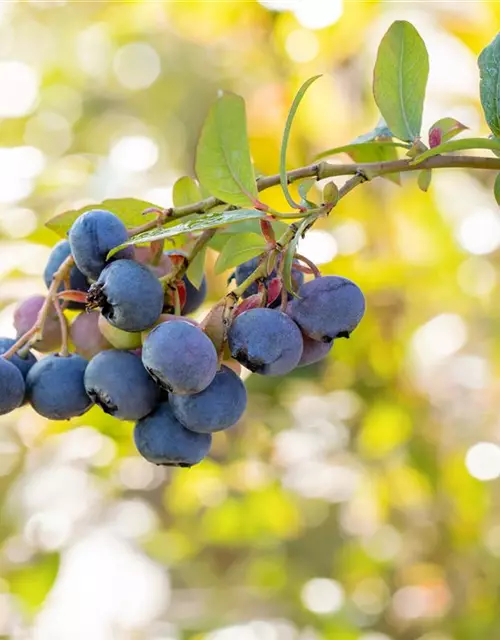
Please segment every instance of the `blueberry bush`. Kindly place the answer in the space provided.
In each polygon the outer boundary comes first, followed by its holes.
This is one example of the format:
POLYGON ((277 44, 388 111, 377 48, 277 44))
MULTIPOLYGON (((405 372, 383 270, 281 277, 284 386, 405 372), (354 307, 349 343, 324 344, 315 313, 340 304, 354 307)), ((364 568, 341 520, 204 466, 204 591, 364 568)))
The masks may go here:
POLYGON ((47 418, 62 420, 84 414, 94 403, 121 420, 137 420, 135 440, 140 453, 158 464, 189 467, 200 462, 209 450, 209 438, 187 437, 186 430, 205 434, 235 426, 244 411, 246 395, 237 375, 224 364, 229 357, 255 374, 280 376, 327 356, 335 340, 349 338, 365 314, 365 298, 360 288, 345 275, 322 276, 314 262, 297 253, 297 242, 320 219, 330 215, 341 198, 366 181, 417 171, 420 189, 428 190, 433 169, 456 166, 500 170, 500 159, 456 154, 460 150, 489 149, 500 155, 498 81, 500 77, 500 35, 480 54, 481 96, 492 137, 452 139, 468 127, 446 115, 432 126, 425 142, 421 127, 429 64, 425 44, 410 22, 396 21, 381 41, 374 71, 373 92, 382 117, 378 127, 355 143, 320 153, 315 164, 287 172, 286 153, 293 119, 307 90, 320 76, 312 77, 303 84, 293 101, 283 134, 279 175, 255 177, 247 136, 244 98, 232 93, 221 93, 207 115, 196 150, 196 178, 182 177, 174 190, 174 205, 166 209, 153 204, 136 214, 154 219, 135 226, 129 215, 124 223, 120 216, 134 201, 123 201, 107 209, 105 203, 77 212, 61 213, 47 225, 65 237, 54 246, 44 273, 48 296, 27 298, 16 310, 15 325, 19 339, 3 353, 1 412, 8 413, 28 401, 36 412, 47 418), (196 310, 206 294, 203 256, 209 246, 219 247, 219 269, 234 268, 235 285, 197 327, 181 317, 196 310), (279 183, 291 210, 284 212, 270 208, 261 192, 279 183), (320 203, 308 197, 314 181, 351 175, 340 189, 333 180, 324 184, 320 203), (71 353, 65 308, 83 308, 74 322, 75 353, 71 353), (332 164, 320 159, 342 152, 358 152, 356 164, 332 164), (39 360, 23 378, 24 363, 33 359, 32 349, 53 353, 39 360), (165 250, 165 240, 186 236, 186 250, 165 250), (396 149, 404 150, 406 159, 385 159, 396 149), (99 321, 87 321, 87 313, 99 309, 99 321), (291 222, 277 237, 275 223, 291 222), (299 200, 290 192, 291 183, 299 183, 299 200), (383 158, 377 162, 361 161, 376 152, 383 158), (222 246, 219 242, 219 230, 226 231, 222 246), (113 328, 124 338, 113 340, 113 328))
MULTIPOLYGON (((479 56, 481 102, 491 134, 484 137, 467 137, 468 123, 447 115, 447 105, 426 132, 421 127, 430 64, 425 44, 413 25, 400 19, 392 24, 379 44, 372 85, 379 121, 373 129, 339 146, 318 150, 303 167, 295 164, 296 154, 290 152, 302 108, 324 110, 324 104, 315 104, 315 91, 325 79, 315 75, 301 85, 284 120, 279 148, 273 150, 278 173, 261 173, 253 157, 247 127, 248 108, 243 97, 229 91, 220 92, 206 114, 192 155, 193 173, 178 178, 173 187, 171 207, 133 197, 100 200, 53 216, 45 225, 53 246, 42 274, 47 295, 30 294, 18 303, 13 315, 16 338, 0 337, 0 416, 31 410, 45 419, 83 425, 87 415, 112 416, 108 427, 124 452, 135 446, 134 456, 166 471, 186 489, 179 501, 169 487, 162 498, 181 519, 187 514, 183 534, 153 541, 157 556, 165 540, 171 554, 190 559, 195 553, 188 542, 199 517, 218 549, 217 569, 229 574, 238 544, 273 549, 273 538, 300 529, 293 504, 276 500, 271 488, 266 496, 267 507, 261 515, 259 487, 244 504, 230 494, 223 513, 217 498, 200 508, 194 483, 215 487, 214 464, 224 466, 233 446, 255 458, 247 483, 260 487, 259 455, 271 446, 260 430, 236 440, 253 397, 276 398, 283 377, 299 387, 310 371, 321 380, 327 363, 338 357, 337 377, 347 389, 353 383, 350 349, 357 350, 362 391, 375 407, 359 435, 360 448, 372 452, 381 444, 374 433, 380 426, 394 451, 409 438, 405 411, 387 399, 383 376, 391 376, 399 355, 392 341, 400 316, 397 298, 373 293, 377 268, 390 270, 392 265, 378 264, 375 248, 373 265, 362 274, 341 259, 326 271, 299 250, 311 231, 342 215, 350 201, 359 207, 359 192, 378 201, 381 182, 405 183, 402 190, 418 189, 419 207, 424 209, 433 176, 443 169, 468 170, 484 182, 500 172, 500 35, 479 56), (363 329, 372 313, 384 318, 373 345, 363 329), (212 286, 213 272, 227 282, 224 291, 212 286), (247 522, 236 532, 234 522, 247 522)), ((421 497, 429 487, 420 475, 401 472, 395 459, 393 468, 385 469, 383 495, 393 490, 418 496, 408 508, 418 521, 421 497)), ((372 620, 368 600, 378 589, 374 581, 365 597, 366 618, 325 624, 324 637, 358 639, 347 630, 355 624, 368 629, 372 620)), ((340 562, 351 567, 353 574, 375 581, 369 556, 345 548, 340 562)), ((409 453, 409 464, 429 468, 429 483, 437 483, 438 469, 424 442, 409 453)), ((286 589, 286 573, 263 561, 252 571, 261 585, 278 581, 286 589)), ((326 531, 332 517, 315 504, 315 489, 310 489, 309 528, 324 522, 326 531)), ((430 588, 442 582, 421 562, 419 579, 430 588)), ((457 501, 464 495, 452 469, 447 478, 457 501)), ((385 621, 371 640, 386 640, 392 623, 385 621)), ((490 638, 498 627, 486 621, 476 637, 490 638)), ((395 625, 403 640, 416 638, 411 628, 395 625)), ((255 407, 261 426, 273 406, 255 407)), ((425 289, 438 311, 443 300, 431 290, 425 289)), ((500 179, 496 177, 492 196, 500 205, 500 179)), ((395 270, 400 286, 413 276, 395 270)), ((247 485, 231 478, 235 495, 247 485)), ((73 425, 62 422, 54 432, 70 431, 73 425)), ((370 477, 374 487, 379 481, 375 467, 370 477)), ((359 487, 361 504, 370 489, 359 487)), ((346 394, 343 407, 348 414, 350 400, 346 394)), ((312 562, 324 567, 320 553, 312 562)), ((287 429, 286 418, 274 420, 287 429)), ((382 464, 373 453, 373 467, 382 464)), ((408 507, 400 497, 401 513, 408 507)), ((324 486, 331 481, 325 469, 324 486)), ((282 484, 295 482, 290 474, 282 484)))

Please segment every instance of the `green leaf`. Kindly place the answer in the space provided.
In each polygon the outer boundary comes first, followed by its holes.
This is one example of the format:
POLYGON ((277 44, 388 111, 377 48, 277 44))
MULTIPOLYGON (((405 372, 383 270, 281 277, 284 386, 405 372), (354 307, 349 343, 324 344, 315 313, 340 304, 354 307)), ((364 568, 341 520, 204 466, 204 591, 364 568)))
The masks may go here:
POLYGON ((294 208, 300 209, 301 205, 295 202, 289 191, 286 172, 286 157, 291 128, 292 123, 298 108, 307 90, 321 75, 316 75, 303 83, 296 95, 294 99, 287 118, 284 129, 280 153, 280 165, 279 169, 281 186, 286 199, 289 205, 294 208))
POLYGON ((240 96, 230 93, 221 93, 209 112, 202 129, 196 152, 196 174, 204 189, 208 190, 215 197, 230 204, 243 207, 253 203, 257 196, 257 190, 253 167, 251 160, 247 132, 244 100, 240 96))
POLYGON ((284 256, 283 273, 283 282, 287 291, 291 293, 294 297, 298 297, 293 288, 292 273, 293 262, 295 255, 298 243, 303 234, 311 224, 311 218, 306 218, 301 222, 295 235, 288 245, 284 256))
MULTIPOLYGON (((352 157, 353 153, 368 158, 372 158, 377 162, 384 154, 386 149, 401 148, 408 149, 407 145, 403 143, 383 140, 375 141, 357 143, 352 143, 326 150, 315 156, 316 160, 320 159, 341 153, 346 153, 352 157)), ((372 160, 366 160, 367 162, 372 160)))
POLYGON ((31 562, 27 565, 12 571, 7 577, 11 594, 18 596, 29 612, 33 614, 39 609, 53 585, 58 573, 59 565, 59 554, 54 553, 41 556, 36 560, 31 562))
POLYGON ((468 128, 457 120, 451 117, 445 117, 435 122, 429 129, 429 143, 430 147, 438 146, 433 143, 433 139, 436 138, 439 144, 446 142, 468 128))
POLYGON ((494 196, 497 203, 500 207, 500 175, 499 173, 496 177, 494 184, 494 196))
POLYGON ((381 40, 374 71, 373 88, 374 97, 382 115, 395 136, 405 141, 411 141, 420 134, 425 93, 429 70, 428 53, 424 42, 413 25, 406 21, 395 21, 381 40))
POLYGON ((133 198, 124 198, 120 199, 109 199, 102 202, 85 206, 79 209, 69 210, 54 217, 47 222, 45 226, 52 230, 64 238, 74 222, 82 213, 94 209, 105 209, 110 211, 122 220, 127 228, 132 228, 142 224, 146 221, 142 215, 144 210, 158 206, 149 202, 133 198))
POLYGON ((238 265, 254 257, 259 255, 265 250, 266 242, 262 235, 251 233, 233 235, 224 246, 215 264, 215 273, 220 274, 230 268, 238 265))
POLYGON ((316 180, 312 178, 310 179, 306 179, 301 182, 298 187, 298 189, 299 193, 304 200, 307 200, 308 194, 311 188, 316 184, 316 180))
MULTIPOLYGON (((340 153, 346 153, 356 162, 365 163, 389 161, 398 159, 396 148, 407 148, 407 145, 399 142, 395 142, 387 140, 379 140, 370 142, 354 143, 334 148, 321 153, 314 159, 319 159, 340 153)), ((388 175, 381 176, 400 185, 400 178, 399 174, 387 174, 388 175)))
POLYGON ((206 247, 204 247, 195 257, 190 264, 187 270, 187 274, 188 278, 195 288, 199 289, 201 285, 203 278, 205 270, 206 247))
MULTIPOLYGON (((220 228, 215 236, 209 241, 208 246, 216 251, 220 252, 231 237, 238 234, 247 233, 261 234, 260 224, 259 220, 247 220, 241 222, 232 224, 226 227, 220 228)), ((278 236, 282 235, 288 227, 288 225, 279 221, 274 221, 271 223, 277 237, 278 236)))
POLYGON ((313 185, 317 182, 315 179, 307 179, 302 181, 299 185, 298 190, 301 197, 300 205, 308 209, 314 209, 318 207, 318 204, 308 198, 308 194, 313 185))
POLYGON ((495 136, 500 136, 500 32, 489 45, 479 55, 478 62, 480 73, 480 97, 486 120, 492 132, 495 136))
POLYGON ((163 239, 170 238, 186 233, 191 233, 208 229, 217 228, 225 225, 237 223, 245 220, 260 219, 265 217, 266 213, 253 209, 240 209, 231 211, 215 212, 208 212, 202 215, 196 214, 183 218, 183 222, 175 222, 169 225, 138 234, 125 243, 111 250, 108 254, 107 259, 111 257, 121 249, 127 246, 163 239))
POLYGON ((427 192, 431 182, 432 174, 431 170, 426 169, 419 172, 417 180, 417 183, 419 187, 423 192, 427 192))
POLYGON ((411 165, 416 165, 428 158, 437 155, 450 152, 473 149, 487 149, 495 151, 500 151, 500 139, 488 138, 464 138, 466 139, 452 140, 432 148, 419 155, 410 162, 411 165))
POLYGON ((203 199, 199 188, 196 182, 190 176, 183 176, 174 183, 173 190, 173 203, 174 207, 181 207, 195 203, 203 199))
POLYGON ((358 143, 369 142, 375 140, 379 138, 393 138, 394 135, 385 122, 384 118, 380 118, 376 126, 370 131, 355 138, 351 143, 358 143))

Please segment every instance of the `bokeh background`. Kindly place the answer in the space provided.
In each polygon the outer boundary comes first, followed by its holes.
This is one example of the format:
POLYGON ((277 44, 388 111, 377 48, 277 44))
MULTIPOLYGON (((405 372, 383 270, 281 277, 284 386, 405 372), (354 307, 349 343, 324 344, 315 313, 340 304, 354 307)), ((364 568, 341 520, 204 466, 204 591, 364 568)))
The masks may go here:
MULTIPOLYGON (((499 274, 500 222, 490 174, 452 170, 435 173, 429 193, 419 192, 414 175, 404 176, 402 189, 383 179, 356 189, 299 247, 327 273, 343 274, 359 283, 368 297, 368 313, 350 341, 339 341, 326 362, 281 379, 247 377, 251 401, 238 428, 216 436, 211 457, 191 470, 167 470, 144 463, 132 447, 131 426, 94 411, 70 423, 50 423, 26 407, 0 419, 0 637, 24 640, 492 640, 500 638, 500 339, 499 274)), ((13 305, 26 295, 44 291, 41 274, 55 235, 43 227, 47 219, 62 211, 110 197, 132 196, 169 206, 174 179, 192 171, 197 134, 218 89, 233 90, 246 98, 253 159, 261 173, 276 173, 282 128, 295 91, 308 76, 324 73, 302 104, 293 129, 289 168, 309 163, 316 152, 348 142, 373 127, 378 118, 371 94, 371 76, 378 43, 393 19, 411 19, 427 42, 432 64, 424 119, 426 128, 439 117, 454 116, 470 127, 474 135, 488 135, 478 99, 477 54, 495 35, 500 21, 500 2, 369 2, 329 0, 154 2, 33 1, 0 3, 0 333, 11 336, 13 305)), ((214 253, 208 256, 210 299, 201 314, 225 292, 225 276, 213 276, 214 253)), ((284 208, 278 189, 264 199, 284 208)))

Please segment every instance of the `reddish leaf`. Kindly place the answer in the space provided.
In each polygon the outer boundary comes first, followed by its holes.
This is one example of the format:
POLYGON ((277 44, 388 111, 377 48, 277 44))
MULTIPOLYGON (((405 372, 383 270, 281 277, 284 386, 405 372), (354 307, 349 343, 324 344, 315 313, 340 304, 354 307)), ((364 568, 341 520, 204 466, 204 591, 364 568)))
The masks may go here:
POLYGON ((87 300, 87 293, 82 291, 74 290, 66 290, 57 294, 57 298, 66 301, 76 302, 79 303, 86 304, 87 300))
POLYGON ((441 144, 443 131, 438 127, 434 128, 432 128, 429 132, 429 144, 430 148, 433 148, 441 144))
POLYGON ((269 305, 273 303, 277 299, 281 292, 282 288, 282 283, 281 278, 277 277, 272 279, 269 283, 267 291, 268 293, 268 297, 267 304, 269 305))
POLYGON ((271 224, 268 220, 262 219, 260 223, 262 234, 267 242, 273 245, 275 244, 275 236, 273 228, 271 224))
POLYGON ((243 302, 235 309, 233 318, 246 311, 251 309, 260 307, 262 303, 262 296, 259 294, 254 294, 243 300, 243 302))
POLYGON ((176 283, 176 285, 179 295, 181 309, 183 308, 186 302, 187 297, 187 293, 185 283, 181 280, 176 283))

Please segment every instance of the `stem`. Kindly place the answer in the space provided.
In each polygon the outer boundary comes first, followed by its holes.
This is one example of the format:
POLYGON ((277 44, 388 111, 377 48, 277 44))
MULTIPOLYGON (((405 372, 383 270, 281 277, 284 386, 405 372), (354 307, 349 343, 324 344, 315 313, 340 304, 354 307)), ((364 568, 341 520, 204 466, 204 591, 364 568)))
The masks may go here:
POLYGON ((59 320, 61 331, 61 346, 60 355, 63 357, 67 357, 69 354, 68 341, 68 326, 60 303, 57 294, 52 296, 52 303, 54 307, 59 320))
POLYGON ((295 253, 295 259, 302 262, 308 266, 311 270, 315 277, 316 278, 321 276, 320 270, 318 268, 311 260, 301 254, 295 253))
POLYGON ((189 254, 185 260, 181 264, 174 268, 171 272, 160 278, 160 281, 166 284, 180 280, 185 274, 193 260, 208 243, 218 230, 216 228, 206 230, 198 237, 189 254))
POLYGON ((65 279, 74 265, 74 258, 70 255, 61 265, 54 275, 45 300, 38 314, 35 324, 23 335, 16 341, 14 345, 1 356, 7 360, 17 353, 18 350, 39 333, 43 335, 43 330, 51 304, 55 306, 60 320, 62 314, 61 328, 63 343, 61 354, 67 356, 67 344, 68 340, 67 331, 67 325, 57 298, 57 294, 59 286, 65 279), (59 305, 59 311, 57 305, 59 305))
MULTIPOLYGON (((323 161, 287 172, 287 180, 289 184, 305 178, 315 178, 319 180, 331 177, 346 175, 353 175, 357 179, 347 188, 350 190, 365 180, 392 173, 402 173, 427 169, 460 168, 467 168, 500 171, 500 158, 478 156, 439 155, 428 158, 416 165, 411 164, 412 159, 401 159, 393 161, 365 163, 333 164, 323 161)), ((214 197, 208 197, 198 202, 180 207, 176 207, 167 209, 168 213, 168 222, 193 214, 202 214, 214 207, 226 203, 214 197)), ((259 178, 256 182, 258 191, 262 191, 280 184, 280 176, 276 174, 259 178)), ((153 220, 132 230, 129 235, 135 235, 155 228, 159 225, 157 220, 153 220)), ((282 214, 278 217, 300 217, 300 212, 296 214, 282 214)), ((339 191, 339 195, 345 195, 347 183, 339 191)))

